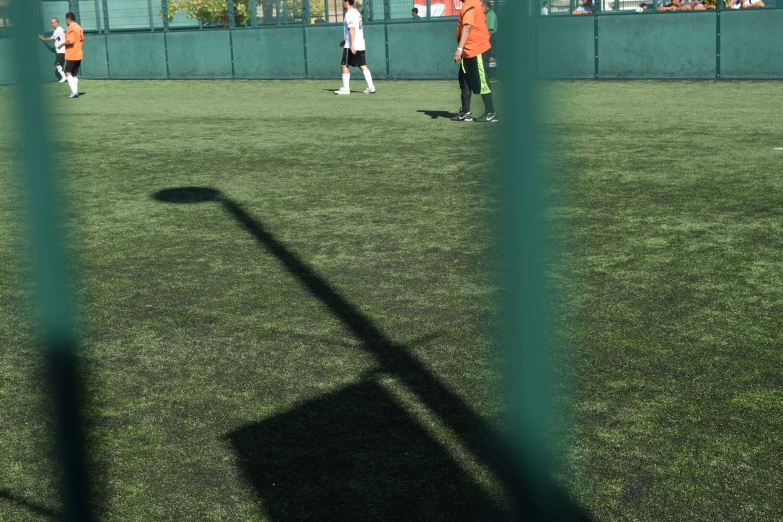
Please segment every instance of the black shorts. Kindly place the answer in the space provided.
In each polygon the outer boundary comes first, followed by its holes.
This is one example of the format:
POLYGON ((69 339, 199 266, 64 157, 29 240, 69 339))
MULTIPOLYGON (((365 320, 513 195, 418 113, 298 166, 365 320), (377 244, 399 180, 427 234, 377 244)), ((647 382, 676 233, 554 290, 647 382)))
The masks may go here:
POLYGON ((80 68, 81 60, 67 60, 65 63, 64 72, 69 73, 73 76, 77 76, 80 68))
POLYGON ((361 50, 362 51, 357 50, 355 54, 352 53, 349 48, 344 48, 341 65, 357 67, 366 66, 365 51, 361 50))
POLYGON ((60 66, 60 67, 64 66, 65 62, 65 57, 64 53, 57 53, 56 56, 54 64, 56 66, 60 66))
POLYGON ((459 83, 461 89, 469 89, 475 94, 491 94, 491 90, 488 83, 487 66, 484 54, 469 58, 462 58, 460 65, 458 77, 459 83))

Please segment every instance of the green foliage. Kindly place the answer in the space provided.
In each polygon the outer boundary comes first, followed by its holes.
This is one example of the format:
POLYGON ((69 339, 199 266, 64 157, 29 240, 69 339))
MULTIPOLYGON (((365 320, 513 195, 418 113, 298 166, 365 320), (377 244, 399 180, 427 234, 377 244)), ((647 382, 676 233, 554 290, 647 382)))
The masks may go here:
MULTIPOLYGON (((169 21, 172 21, 175 14, 180 11, 187 12, 187 19, 198 19, 204 26, 213 23, 228 27, 229 19, 228 4, 227 0, 169 0, 168 5, 168 9, 169 21)), ((249 0, 234 0, 234 10, 235 22, 237 26, 248 25, 250 18, 249 0)))

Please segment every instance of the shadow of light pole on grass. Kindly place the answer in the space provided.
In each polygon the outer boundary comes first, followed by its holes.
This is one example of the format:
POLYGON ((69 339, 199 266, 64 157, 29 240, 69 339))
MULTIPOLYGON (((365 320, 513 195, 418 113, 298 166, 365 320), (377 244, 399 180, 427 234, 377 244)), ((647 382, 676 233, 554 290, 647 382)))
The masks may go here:
MULTIPOLYGON (((462 496, 474 499, 485 515, 477 519, 497 520, 500 507, 489 505, 463 477, 457 465, 435 446, 430 437, 399 409, 391 406, 391 401, 377 384, 366 382, 328 395, 285 414, 234 431, 228 436, 242 460, 243 472, 271 514, 280 520, 330 520, 332 505, 353 509, 365 504, 355 517, 350 513, 334 513, 337 519, 355 520, 420 519, 423 513, 403 515, 400 506, 411 498, 389 498, 401 516, 380 513, 391 509, 377 489, 389 483, 389 491, 417 491, 438 501, 436 518, 447 520, 476 520, 476 513, 457 512, 449 505, 462 496), (286 491, 275 490, 270 479, 276 473, 285 479, 286 491), (363 451, 366 457, 351 464, 345 458, 363 451), (433 492, 433 488, 442 492, 451 490, 446 499, 433 492), (313 516, 305 516, 302 505, 312 510, 313 516), (409 466, 397 467, 396 462, 409 462, 409 466), (384 415, 393 421, 383 421, 375 417, 384 415)), ((528 520, 588 521, 588 517, 546 477, 531 477, 519 471, 518 462, 507 449, 507 441, 493 430, 467 403, 432 374, 405 346, 392 343, 373 321, 342 295, 238 204, 212 187, 181 187, 161 190, 153 195, 154 199, 167 203, 191 204, 217 202, 271 254, 361 342, 360 347, 374 356, 380 372, 393 375, 450 429, 467 449, 496 475, 511 496, 514 514, 528 520), (557 512, 541 513, 537 494, 547 490, 556 500, 557 512)))

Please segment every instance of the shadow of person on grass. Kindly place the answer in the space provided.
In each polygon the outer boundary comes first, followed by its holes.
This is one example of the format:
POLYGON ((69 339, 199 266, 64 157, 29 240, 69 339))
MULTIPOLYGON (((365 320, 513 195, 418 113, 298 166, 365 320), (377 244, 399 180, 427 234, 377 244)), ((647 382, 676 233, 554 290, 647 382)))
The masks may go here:
POLYGON ((417 110, 417 112, 425 114, 429 116, 433 119, 444 118, 449 119, 455 114, 447 111, 420 110, 417 110))
POLYGON ((405 346, 393 343, 368 316, 349 301, 237 203, 212 187, 184 187, 161 190, 152 197, 161 202, 186 204, 216 202, 272 255, 360 341, 361 348, 374 356, 380 373, 392 376, 449 429, 478 461, 491 470, 508 494, 508 509, 492 503, 452 458, 372 379, 327 395, 274 418, 240 428, 227 436, 238 453, 243 474, 256 490, 263 505, 275 520, 433 520, 488 520, 505 519, 583 521, 590 520, 548 477, 532 477, 512 456, 507 440, 499 434, 461 398, 429 371, 405 346), (470 510, 460 502, 461 497, 471 504, 470 510))

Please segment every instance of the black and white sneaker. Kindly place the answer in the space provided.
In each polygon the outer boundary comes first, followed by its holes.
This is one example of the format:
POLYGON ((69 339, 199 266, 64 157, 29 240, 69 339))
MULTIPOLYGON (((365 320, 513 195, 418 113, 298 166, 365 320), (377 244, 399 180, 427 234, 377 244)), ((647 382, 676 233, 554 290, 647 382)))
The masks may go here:
POLYGON ((474 120, 476 122, 497 122, 499 121, 496 113, 485 113, 485 114, 479 117, 474 120))
POLYGON ((460 109, 457 114, 451 117, 452 121, 469 121, 467 122, 473 121, 472 115, 471 112, 464 112, 460 109))

